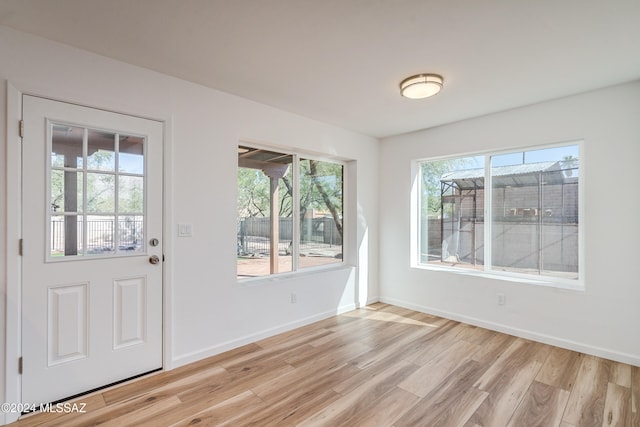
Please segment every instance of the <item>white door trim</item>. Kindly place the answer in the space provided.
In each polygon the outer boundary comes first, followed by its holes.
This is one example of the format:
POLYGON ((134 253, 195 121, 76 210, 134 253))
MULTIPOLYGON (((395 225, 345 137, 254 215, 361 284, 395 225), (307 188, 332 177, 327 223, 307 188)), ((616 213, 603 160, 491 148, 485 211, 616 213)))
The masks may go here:
MULTIPOLYGON (((82 104, 77 101, 55 98, 42 93, 31 92, 17 88, 8 81, 6 87, 7 105, 6 140, 7 144, 6 159, 6 180, 7 184, 6 205, 7 220, 6 237, 7 246, 6 257, 6 304, 5 347, 5 378, 4 401, 11 403, 21 403, 22 389, 21 376, 18 372, 18 360, 21 356, 21 289, 22 285, 21 270, 21 258, 18 252, 18 244, 22 234, 22 212, 21 187, 22 173, 21 138, 19 134, 19 122, 22 118, 22 95, 31 95, 94 108, 107 109, 124 114, 156 120, 163 123, 163 149, 164 153, 163 168, 163 226, 165 262, 163 264, 163 370, 170 370, 173 366, 172 300, 173 266, 172 267, 173 241, 172 227, 173 221, 172 196, 172 146, 171 141, 172 129, 170 116, 158 118, 135 112, 120 111, 107 107, 82 104)), ((0 413, 0 425, 16 421, 20 413, 0 413)))
MULTIPOLYGON (((6 172, 7 192, 6 196, 7 214, 6 240, 7 244, 6 263, 6 296, 5 355, 5 381, 4 400, 9 403, 20 403, 21 391, 21 378, 18 372, 18 359, 21 354, 21 259, 18 252, 18 245, 22 230, 21 217, 22 206, 21 197, 21 178, 22 174, 21 159, 21 139, 19 135, 19 121, 22 115, 22 93, 7 81, 7 118, 6 135, 7 147, 6 172)), ((19 413, 4 413, 5 423, 14 422, 18 417, 19 413)))

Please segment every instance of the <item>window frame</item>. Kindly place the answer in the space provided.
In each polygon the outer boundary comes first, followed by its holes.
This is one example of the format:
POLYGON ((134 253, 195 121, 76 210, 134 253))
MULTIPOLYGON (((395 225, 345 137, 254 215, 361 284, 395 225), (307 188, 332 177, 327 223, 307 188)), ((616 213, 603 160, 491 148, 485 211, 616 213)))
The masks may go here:
MULTIPOLYGON (((343 229, 342 248, 342 259, 338 262, 300 268, 299 262, 300 254, 300 243, 301 225, 299 220, 292 221, 292 242, 291 246, 292 266, 291 271, 271 273, 255 277, 236 278, 239 284, 253 284, 263 281, 271 281, 292 276, 299 276, 321 271, 340 269, 348 265, 348 256, 349 244, 348 229, 350 229, 347 218, 349 215, 349 182, 348 175, 349 161, 327 155, 312 153, 287 147, 267 144, 244 140, 239 140, 237 146, 269 151, 292 156, 292 178, 293 185, 292 218, 299 218, 300 214, 300 160, 313 160, 336 164, 342 166, 342 225, 343 229)), ((236 174, 240 167, 236 161, 236 174)), ((236 182, 236 200, 238 187, 236 182)))
POLYGON ((556 288, 581 291, 585 291, 585 243, 584 235, 585 225, 585 175, 584 171, 585 159, 585 147, 584 140, 571 140, 557 143, 514 147, 503 149, 460 153, 452 155, 422 158, 412 161, 411 168, 412 185, 411 190, 411 213, 410 264, 411 268, 435 271, 449 272, 457 274, 495 279, 526 284, 547 286, 556 288), (498 270, 494 269, 492 263, 492 207, 493 190, 491 168, 492 157, 496 156, 562 147, 578 146, 578 157, 580 161, 579 172, 578 195, 578 279, 571 279, 553 276, 498 270), (444 160, 453 160, 475 156, 484 156, 484 218, 483 227, 484 263, 481 269, 474 269, 456 266, 431 264, 421 261, 422 211, 422 193, 423 189, 422 174, 422 165, 429 162, 444 160))

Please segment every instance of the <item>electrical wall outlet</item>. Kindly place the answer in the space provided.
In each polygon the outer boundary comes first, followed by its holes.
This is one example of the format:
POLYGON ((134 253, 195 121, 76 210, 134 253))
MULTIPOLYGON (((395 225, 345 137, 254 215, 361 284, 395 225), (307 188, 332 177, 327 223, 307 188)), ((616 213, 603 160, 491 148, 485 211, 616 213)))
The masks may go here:
POLYGON ((506 299, 505 294, 499 293, 497 295, 497 304, 500 305, 505 305, 506 301, 506 299))

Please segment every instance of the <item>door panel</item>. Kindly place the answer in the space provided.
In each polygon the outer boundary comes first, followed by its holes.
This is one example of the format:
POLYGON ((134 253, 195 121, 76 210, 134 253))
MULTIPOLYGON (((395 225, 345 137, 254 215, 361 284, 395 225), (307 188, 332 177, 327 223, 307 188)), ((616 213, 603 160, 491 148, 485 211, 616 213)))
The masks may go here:
POLYGON ((23 96, 24 135, 23 140, 23 220, 22 308, 23 402, 48 402, 58 400, 162 367, 162 263, 150 264, 150 257, 162 258, 162 123, 154 121, 30 96, 23 96), (152 239, 158 239, 158 245, 147 244, 152 239))
POLYGON ((89 329, 88 312, 88 283, 53 287, 48 287, 48 329, 47 333, 48 347, 48 367, 58 364, 88 357, 88 333, 89 329))
POLYGON ((147 292, 146 279, 144 276, 135 278, 119 279, 114 281, 114 349, 118 349, 142 343, 145 341, 145 320, 147 316, 147 311, 146 296, 147 292))

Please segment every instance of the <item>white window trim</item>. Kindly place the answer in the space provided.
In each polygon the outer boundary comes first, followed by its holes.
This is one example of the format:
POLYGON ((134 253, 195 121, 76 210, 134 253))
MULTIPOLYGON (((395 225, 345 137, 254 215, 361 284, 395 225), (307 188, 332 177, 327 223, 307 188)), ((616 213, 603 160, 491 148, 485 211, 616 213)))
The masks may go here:
MULTIPOLYGON (((281 281, 294 277, 341 269, 350 268, 355 264, 350 261, 348 254, 350 254, 349 233, 350 228, 346 219, 351 213, 349 206, 350 201, 348 188, 350 184, 348 177, 348 170, 350 161, 328 155, 318 154, 283 146, 266 144, 245 139, 240 139, 237 145, 277 152, 292 156, 293 179, 295 183, 293 191, 294 199, 292 216, 295 218, 299 217, 300 207, 300 186, 299 165, 300 159, 328 162, 341 165, 343 169, 342 179, 343 189, 342 199, 343 228, 342 251, 343 257, 340 262, 317 266, 299 268, 299 256, 292 256, 292 271, 283 272, 261 276, 237 279, 237 284, 250 286, 281 281)), ((300 234, 300 221, 293 221, 293 233, 297 238, 293 239, 292 246, 293 254, 299 255, 300 244, 299 240, 300 234)))
POLYGON ((585 147, 584 140, 572 140, 550 144, 514 147, 506 149, 463 153, 452 155, 423 158, 412 161, 411 168, 412 185, 411 190, 410 267, 415 269, 446 272, 463 275, 487 278, 506 281, 580 291, 585 291, 585 241, 584 237, 585 223, 585 175, 583 171, 585 160, 585 147), (580 169, 581 167, 578 191, 578 279, 567 279, 558 277, 494 270, 491 265, 492 245, 491 238, 492 220, 484 220, 484 255, 485 263, 482 270, 476 270, 458 267, 427 264, 420 261, 421 209, 422 180, 420 179, 422 164, 431 161, 457 159, 464 157, 484 156, 485 181, 484 204, 484 212, 485 218, 492 218, 491 205, 492 190, 491 177, 491 156, 575 145, 579 146, 580 169))

